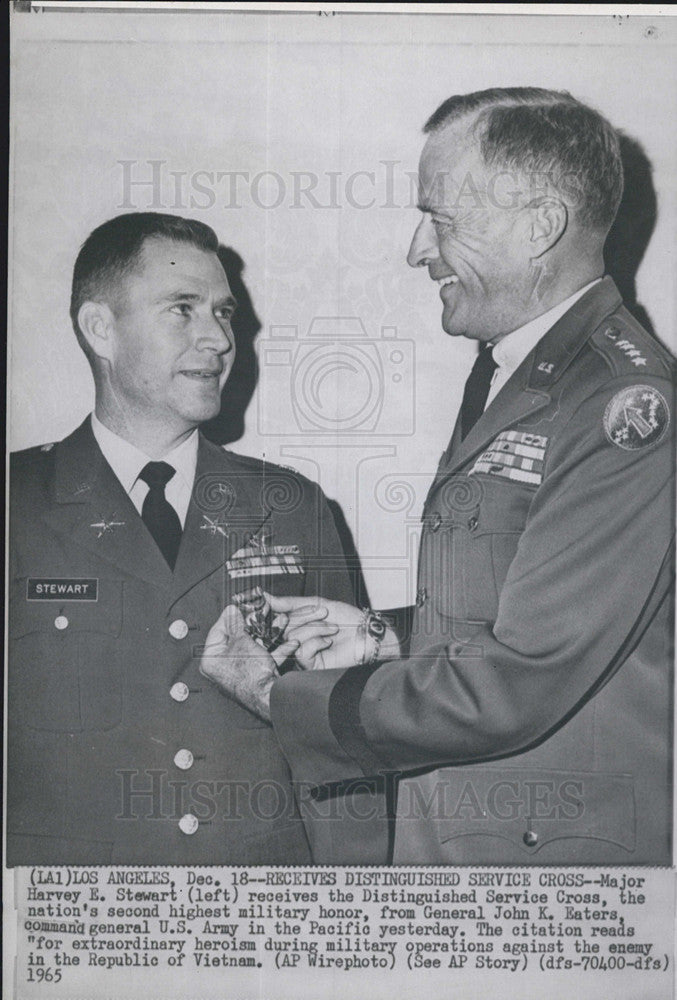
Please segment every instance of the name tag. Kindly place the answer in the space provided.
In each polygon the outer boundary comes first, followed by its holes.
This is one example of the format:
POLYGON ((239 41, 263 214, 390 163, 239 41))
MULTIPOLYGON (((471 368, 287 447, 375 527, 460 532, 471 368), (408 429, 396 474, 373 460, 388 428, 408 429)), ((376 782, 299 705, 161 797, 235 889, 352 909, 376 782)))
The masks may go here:
POLYGON ((27 589, 26 600, 31 601, 49 600, 58 601, 98 601, 98 579, 94 578, 29 578, 27 582, 27 589))

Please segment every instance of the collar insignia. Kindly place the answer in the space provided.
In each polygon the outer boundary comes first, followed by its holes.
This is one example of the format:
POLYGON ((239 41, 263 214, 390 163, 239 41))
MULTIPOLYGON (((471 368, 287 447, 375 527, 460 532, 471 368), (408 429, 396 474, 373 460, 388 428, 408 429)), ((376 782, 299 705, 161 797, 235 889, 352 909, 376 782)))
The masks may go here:
MULTIPOLYGON (((90 524, 91 527, 97 530, 97 538, 101 538, 105 534, 112 533, 119 527, 125 526, 126 522, 116 521, 112 519, 110 520, 101 515, 101 521, 90 524)), ((112 518, 116 517, 112 514, 112 518)))
POLYGON ((218 516, 213 518, 203 514, 202 516, 205 523, 200 526, 200 530, 208 531, 211 535, 213 537, 218 534, 224 537, 228 537, 228 526, 226 522, 220 520, 218 516))

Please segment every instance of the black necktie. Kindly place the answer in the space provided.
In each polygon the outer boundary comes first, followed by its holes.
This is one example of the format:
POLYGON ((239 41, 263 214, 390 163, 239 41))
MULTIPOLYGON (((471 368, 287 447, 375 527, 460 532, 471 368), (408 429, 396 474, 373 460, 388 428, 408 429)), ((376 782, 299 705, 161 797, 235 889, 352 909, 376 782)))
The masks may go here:
POLYGON ((142 518, 168 564, 173 569, 176 561, 182 533, 181 523, 175 510, 165 497, 165 487, 175 473, 175 469, 167 463, 150 461, 142 470, 138 476, 150 486, 142 507, 142 518))
POLYGON ((460 412, 461 420, 461 438, 465 438, 484 411, 491 383, 492 377, 497 365, 493 357, 491 345, 486 344, 481 347, 465 386, 462 404, 460 412))

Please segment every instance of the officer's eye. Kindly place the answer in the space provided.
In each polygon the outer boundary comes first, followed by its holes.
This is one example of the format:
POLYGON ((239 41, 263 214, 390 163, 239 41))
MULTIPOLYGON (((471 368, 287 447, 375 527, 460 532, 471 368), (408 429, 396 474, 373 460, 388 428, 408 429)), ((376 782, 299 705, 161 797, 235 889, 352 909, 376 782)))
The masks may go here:
POLYGON ((182 302, 180 303, 176 303, 170 307, 170 311, 174 313, 185 317, 189 315, 192 309, 191 304, 186 302, 182 302))
POLYGON ((231 307, 223 307, 221 308, 217 308, 214 312, 215 317, 220 321, 230 323, 232 319, 235 310, 231 307))

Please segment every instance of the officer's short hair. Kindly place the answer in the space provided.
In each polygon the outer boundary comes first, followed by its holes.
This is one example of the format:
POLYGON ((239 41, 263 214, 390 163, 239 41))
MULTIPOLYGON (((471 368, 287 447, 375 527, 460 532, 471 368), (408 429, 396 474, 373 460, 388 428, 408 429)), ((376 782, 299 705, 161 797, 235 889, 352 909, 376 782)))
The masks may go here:
POLYGON ((93 361, 93 353, 78 324, 78 312, 85 301, 107 301, 114 295, 122 279, 133 271, 139 260, 144 243, 148 239, 161 238, 190 244, 206 252, 216 253, 219 246, 218 238, 210 227, 199 221, 168 214, 146 212, 123 214, 104 222, 87 237, 78 254, 74 267, 70 307, 70 316, 78 342, 89 360, 93 361))
POLYGON ((609 229, 616 215, 623 191, 623 171, 617 132, 602 115, 573 98, 569 93, 532 87, 494 88, 451 97, 442 103, 425 124, 423 132, 432 133, 468 115, 476 115, 472 128, 479 141, 485 165, 531 177, 537 186, 537 177, 547 177, 550 186, 560 193, 581 224, 605 231, 609 229))

